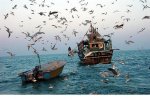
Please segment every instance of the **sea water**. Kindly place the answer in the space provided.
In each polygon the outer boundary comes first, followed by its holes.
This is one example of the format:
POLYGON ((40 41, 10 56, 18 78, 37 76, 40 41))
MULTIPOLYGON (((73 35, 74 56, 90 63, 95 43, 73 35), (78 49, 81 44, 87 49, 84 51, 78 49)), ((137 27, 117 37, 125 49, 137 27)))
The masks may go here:
POLYGON ((67 54, 58 54, 42 55, 40 56, 42 64, 46 63, 50 61, 61 60, 66 61, 66 64, 60 76, 50 80, 46 81, 38 82, 36 83, 22 84, 21 79, 22 78, 18 77, 18 73, 29 70, 33 70, 34 66, 38 65, 38 60, 36 56, 35 55, 31 56, 17 56, 10 58, 12 57, 0 57, 0 94, 23 94, 21 95, 30 94, 150 94, 150 50, 139 50, 135 51, 114 51, 112 61, 115 65, 119 71, 120 75, 116 77, 111 76, 104 78, 99 74, 104 71, 108 71, 108 67, 109 69, 113 65, 109 64, 83 65, 79 64, 79 59, 77 55, 73 57, 68 57, 67 54), (128 81, 127 81, 125 77, 127 75, 129 76, 128 81), (104 82, 101 80, 105 80, 107 78, 108 82, 104 82))

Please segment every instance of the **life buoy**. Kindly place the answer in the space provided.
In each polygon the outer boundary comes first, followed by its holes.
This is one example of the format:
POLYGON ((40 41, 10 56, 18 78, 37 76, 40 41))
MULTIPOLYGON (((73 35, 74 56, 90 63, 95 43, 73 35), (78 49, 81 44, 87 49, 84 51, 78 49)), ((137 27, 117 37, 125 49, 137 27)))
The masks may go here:
POLYGON ((103 48, 103 43, 99 43, 99 48, 103 48))

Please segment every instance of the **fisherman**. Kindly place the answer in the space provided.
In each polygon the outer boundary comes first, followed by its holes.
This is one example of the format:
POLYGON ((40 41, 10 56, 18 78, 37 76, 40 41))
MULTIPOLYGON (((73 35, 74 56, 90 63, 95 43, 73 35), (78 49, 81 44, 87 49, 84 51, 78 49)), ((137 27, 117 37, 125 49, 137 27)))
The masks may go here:
POLYGON ((33 80, 31 81, 36 82, 38 79, 39 69, 40 67, 39 66, 35 66, 35 68, 33 70, 33 80))
POLYGON ((74 54, 73 49, 72 51, 70 46, 68 49, 68 56, 74 56, 74 54))

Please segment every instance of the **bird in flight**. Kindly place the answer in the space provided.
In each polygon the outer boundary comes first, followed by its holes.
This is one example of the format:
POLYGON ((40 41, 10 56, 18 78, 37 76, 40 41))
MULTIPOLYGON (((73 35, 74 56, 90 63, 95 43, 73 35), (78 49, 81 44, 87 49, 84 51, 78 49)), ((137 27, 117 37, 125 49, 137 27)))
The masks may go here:
POLYGON ((144 28, 143 28, 139 31, 138 32, 138 33, 142 32, 146 29, 144 28))
POLYGON ((116 26, 112 27, 116 29, 123 28, 124 24, 120 24, 122 25, 114 25, 116 26))
POLYGON ((4 26, 5 27, 7 32, 8 32, 8 39, 11 35, 12 31, 10 31, 10 29, 8 27, 4 26))
POLYGON ((141 19, 150 19, 150 16, 145 16, 141 19))
POLYGON ((128 44, 134 43, 134 41, 129 40, 128 42, 126 39, 125 43, 128 44))
POLYGON ((12 57, 16 55, 11 52, 5 52, 8 54, 12 57))
POLYGON ((53 50, 57 50, 56 46, 55 48, 56 44, 52 45, 54 46, 51 45, 51 49, 53 50))
POLYGON ((7 18, 9 14, 7 13, 8 14, 4 15, 4 19, 8 19, 7 18))

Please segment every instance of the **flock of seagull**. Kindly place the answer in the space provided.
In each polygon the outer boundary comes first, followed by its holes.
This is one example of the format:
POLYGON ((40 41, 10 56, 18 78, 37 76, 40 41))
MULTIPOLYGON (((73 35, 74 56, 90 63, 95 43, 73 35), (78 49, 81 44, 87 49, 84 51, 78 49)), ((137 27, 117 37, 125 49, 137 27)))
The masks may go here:
MULTIPOLYGON (((72 20, 67 20, 67 17, 61 16, 60 16, 62 12, 56 11, 43 11, 37 12, 29 7, 37 5, 42 8, 49 8, 55 5, 55 3, 54 2, 50 2, 50 4, 47 4, 46 0, 41 1, 41 2, 42 3, 38 4, 37 0, 27 0, 31 3, 29 4, 25 4, 23 5, 24 9, 27 9, 32 15, 37 14, 41 15, 39 16, 44 16, 49 18, 49 20, 53 20, 56 19, 59 25, 55 25, 57 24, 50 25, 54 28, 61 28, 59 29, 65 28, 59 33, 63 33, 63 35, 62 36, 67 39, 68 42, 69 40, 69 36, 66 35, 68 34, 64 34, 67 29, 69 25, 69 24, 73 22, 76 16, 79 20, 81 16, 80 16, 75 12, 78 12, 80 10, 83 12, 87 11, 92 18, 94 19, 96 16, 92 14, 95 12, 94 9, 90 10, 88 10, 88 1, 84 0, 79 0, 79 3, 81 7, 81 9, 78 9, 75 7, 70 8, 66 8, 65 11, 68 11, 72 17, 72 20)), ((43 23, 44 25, 39 25, 35 27, 35 29, 39 29, 39 31, 31 34, 32 33, 26 32, 20 32, 25 35, 25 39, 30 39, 27 41, 31 41, 32 42, 27 45, 29 51, 31 46, 33 49, 33 47, 36 43, 37 42, 42 40, 43 41, 45 40, 41 36, 47 33, 41 31, 44 26, 45 25, 46 25, 47 21, 44 20, 43 23)), ((51 43, 51 49, 53 50, 57 50, 56 44, 57 46, 57 41, 61 42, 61 40, 62 40, 60 35, 53 36, 55 37, 56 43, 51 43)), ((18 5, 16 4, 12 7, 12 11, 9 12, 11 13, 6 13, 4 16, 4 20, 8 20, 6 19, 11 15, 15 16, 14 8, 15 9, 17 9, 18 5)), ((95 22, 95 23, 90 20, 87 20, 86 18, 86 20, 80 23, 79 26, 84 25, 82 26, 86 26, 92 23, 92 24, 96 24, 99 22, 95 22)), ((143 6, 143 11, 146 9, 150 8, 149 4, 148 6, 147 4, 147 0, 139 0, 139 2, 141 2, 143 6)), ((116 24, 120 22, 116 22, 114 26, 112 27, 115 29, 123 29, 125 22, 124 22, 121 24, 116 24)), ((5 26, 4 27, 5 29, 8 34, 8 38, 10 38, 13 33, 13 32, 9 27, 5 26)), ((99 3, 94 5, 97 7, 103 8, 107 6, 107 5, 99 3)), ((120 18, 127 22, 130 21, 130 18, 126 18, 126 16, 122 15, 120 18)), ((126 40, 125 39, 125 43, 129 45, 130 44, 135 43, 134 41, 130 40, 126 40)), ((73 29, 72 32, 72 34, 76 37, 79 32, 76 31, 76 29, 73 29)), ((141 18, 142 20, 149 19, 150 19, 150 16, 146 15, 142 18, 141 18)), ((145 27, 143 27, 136 33, 140 33, 144 31, 145 29, 145 27)), ((126 6, 130 8, 135 6, 133 5, 135 4, 129 4, 126 6)), ((115 3, 119 0, 112 0, 114 1, 110 3, 113 5, 115 5, 115 3)), ((126 12, 128 13, 133 12, 130 10, 128 8, 126 12)), ((112 12, 115 13, 120 12, 122 11, 116 10, 112 12)), ((103 12, 102 15, 106 15, 109 13, 107 12, 103 12)), ((43 51, 47 51, 47 50, 44 46, 42 50, 43 51)), ((66 0, 66 3, 68 4, 72 1, 66 0)), ((101 21, 103 21, 108 20, 103 18, 101 21)), ((102 28, 105 30, 109 28, 110 27, 105 27, 107 28, 102 28)), ((31 21, 32 17, 29 16, 28 17, 31 21)), ((15 2, 15 0, 10 0, 11 2, 15 2)), ((134 36, 130 36, 130 39, 133 37, 134 36)), ((23 27, 23 25, 20 25, 20 27, 23 27)), ((22 23, 25 21, 21 21, 22 23)), ((67 43, 64 44, 67 45, 67 43)), ((2 29, 1 27, 0 29, 2 29)), ((18 38, 17 36, 16 38, 18 38)), ((47 42, 49 42, 48 40, 47 42)), ((45 43, 41 43, 43 44, 45 43)), ((10 56, 12 56, 11 54, 10 56)))

